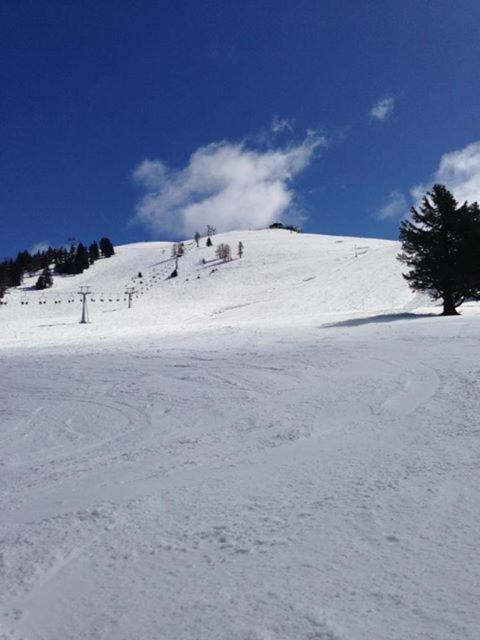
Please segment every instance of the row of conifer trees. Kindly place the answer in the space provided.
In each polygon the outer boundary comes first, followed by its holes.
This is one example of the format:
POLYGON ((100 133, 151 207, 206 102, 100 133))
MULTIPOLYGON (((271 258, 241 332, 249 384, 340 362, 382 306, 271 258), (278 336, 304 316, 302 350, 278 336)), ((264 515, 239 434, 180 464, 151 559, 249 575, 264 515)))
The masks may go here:
POLYGON ((0 264, 0 299, 4 295, 7 289, 21 285, 26 274, 31 275, 41 271, 36 284, 37 289, 44 289, 49 287, 53 284, 52 271, 60 275, 81 273, 101 257, 108 258, 114 254, 114 248, 112 242, 104 236, 98 243, 94 241, 88 246, 81 243, 72 243, 69 249, 65 248, 51 248, 33 253, 22 251, 18 253, 16 258, 5 259, 0 264))

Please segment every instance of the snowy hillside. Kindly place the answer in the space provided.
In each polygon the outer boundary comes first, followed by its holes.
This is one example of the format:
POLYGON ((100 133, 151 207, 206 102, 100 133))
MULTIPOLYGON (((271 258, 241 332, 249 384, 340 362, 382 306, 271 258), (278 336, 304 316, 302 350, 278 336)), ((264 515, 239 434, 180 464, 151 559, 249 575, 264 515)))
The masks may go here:
POLYGON ((462 317, 439 318, 426 299, 413 295, 402 278, 396 242, 293 234, 274 230, 234 232, 215 237, 214 242, 244 243, 245 257, 222 265, 215 260, 214 250, 188 244, 176 279, 164 280, 173 268, 169 243, 146 243, 118 247, 115 257, 99 261, 81 276, 59 278, 45 295, 32 290, 33 279, 9 294, 0 315, 0 640, 478 640, 480 577, 478 554, 480 464, 478 459, 480 400, 478 391, 479 305, 465 305, 462 317), (81 325, 77 290, 88 284, 91 324, 81 325), (127 310, 125 285, 135 285, 139 294, 127 310))
POLYGON ((296 234, 281 230, 231 232, 215 236, 215 246, 207 248, 203 239, 198 249, 192 241, 186 243, 187 252, 179 261, 179 278, 166 280, 174 268, 170 243, 150 242, 117 247, 115 256, 99 262, 79 276, 55 277, 53 288, 44 293, 32 290, 36 277, 28 278, 21 288, 7 295, 8 304, 0 309, 4 332, 0 339, 6 345, 10 342, 31 344, 33 339, 46 344, 117 336, 122 339, 129 335, 186 331, 225 326, 251 325, 258 326, 316 324, 323 316, 354 313, 363 314, 410 310, 429 303, 424 297, 412 295, 401 275, 401 266, 396 259, 400 245, 391 241, 296 234), (79 285, 90 285, 92 292, 88 302, 92 327, 72 328, 80 313, 78 292, 79 285), (215 247, 221 243, 229 243, 236 258, 225 265, 215 258, 215 247), (125 288, 134 285, 138 294, 131 310, 126 310, 125 288), (239 240, 245 245, 244 257, 239 260, 235 254, 239 240))

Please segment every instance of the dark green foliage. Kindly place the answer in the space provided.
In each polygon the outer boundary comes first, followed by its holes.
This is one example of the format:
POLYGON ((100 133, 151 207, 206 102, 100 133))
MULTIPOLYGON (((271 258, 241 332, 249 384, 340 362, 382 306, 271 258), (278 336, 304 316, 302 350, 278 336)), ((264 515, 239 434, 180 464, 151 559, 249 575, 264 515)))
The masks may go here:
POLYGON ((206 245, 207 247, 211 247, 213 243, 212 242, 211 238, 209 237, 207 237, 206 245))
POLYGON ((36 283, 36 289, 41 290, 51 287, 53 283, 52 276, 49 267, 45 267, 38 279, 36 283))
POLYGON ((402 251, 398 259, 411 269, 404 276, 412 289, 429 293, 433 299, 443 299, 443 315, 457 315, 456 309, 466 299, 480 299, 480 209, 477 203, 470 204, 466 203, 459 206, 453 195, 442 185, 437 184, 423 199, 419 209, 412 208, 411 220, 402 221, 400 227, 400 239, 402 243, 402 251))
POLYGON ((113 245, 109 239, 105 237, 102 237, 100 241, 100 251, 102 255, 106 258, 108 258, 115 254, 113 245))
MULTIPOLYGON (((97 260, 100 256, 100 251, 97 242, 93 242, 88 249, 81 243, 77 246, 72 243, 69 249, 63 248, 52 248, 32 254, 27 251, 19 252, 15 259, 6 259, 0 263, 0 299, 9 288, 21 285, 25 274, 33 275, 42 270, 35 287, 42 289, 51 286, 52 280, 50 268, 52 264, 56 274, 69 275, 81 273, 97 260)), ((113 244, 107 238, 103 238, 105 250, 109 256, 114 254, 113 244)))
POLYGON ((3 270, 0 264, 0 298, 1 300, 4 296, 9 286, 8 274, 4 268, 3 270))
POLYGON ((9 270, 11 287, 12 286, 16 287, 22 284, 24 272, 26 265, 24 257, 23 253, 20 261, 18 256, 15 261, 10 261, 10 268, 9 270))
POLYGON ((99 247, 96 241, 94 241, 89 247, 89 256, 91 264, 100 258, 100 252, 99 247))
POLYGON ((85 246, 81 242, 77 248, 76 254, 74 259, 75 273, 82 273, 84 270, 89 268, 90 264, 89 258, 89 254, 85 246))

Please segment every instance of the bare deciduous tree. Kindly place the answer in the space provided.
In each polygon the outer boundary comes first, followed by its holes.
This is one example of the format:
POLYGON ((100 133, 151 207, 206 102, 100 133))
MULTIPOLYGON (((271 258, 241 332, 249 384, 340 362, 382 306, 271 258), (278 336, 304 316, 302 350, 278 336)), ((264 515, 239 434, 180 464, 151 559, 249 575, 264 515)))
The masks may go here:
POLYGON ((231 254, 231 249, 229 245, 227 244, 223 244, 223 243, 217 246, 216 253, 217 257, 223 261, 224 262, 230 261, 232 259, 231 254))

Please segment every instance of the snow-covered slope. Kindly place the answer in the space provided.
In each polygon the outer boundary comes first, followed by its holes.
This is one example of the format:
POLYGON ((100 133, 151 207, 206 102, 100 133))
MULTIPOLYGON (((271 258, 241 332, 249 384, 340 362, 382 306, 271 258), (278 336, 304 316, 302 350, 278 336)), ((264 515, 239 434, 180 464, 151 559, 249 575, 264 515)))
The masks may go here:
POLYGON ((244 243, 245 257, 219 266, 211 249, 191 247, 179 263, 179 278, 164 280, 172 268, 169 243, 148 243, 118 247, 116 256, 73 278, 58 278, 44 299, 26 282, 22 291, 11 292, 0 316, 0 640, 477 640, 480 626, 479 511, 479 306, 467 305, 461 318, 438 318, 403 282, 395 242, 289 234, 281 231, 235 232, 215 237, 214 242, 244 243), (91 285, 90 324, 79 325, 78 287, 91 285), (128 311, 123 288, 134 282, 140 292, 128 311))
POLYGON ((207 248, 203 239, 200 248, 188 241, 186 255, 179 260, 179 278, 166 280, 173 268, 170 243, 151 242, 116 247, 116 256, 98 262, 80 276, 56 277, 52 289, 42 295, 32 289, 35 278, 27 279, 22 287, 7 296, 8 304, 0 309, 4 330, 0 339, 3 343, 48 344, 99 339, 124 339, 128 336, 208 329, 226 325, 283 326, 316 324, 325 316, 357 313, 364 314, 408 310, 429 303, 424 297, 412 295, 401 275, 401 266, 396 259, 399 245, 392 241, 297 234, 281 230, 231 232, 214 237, 215 246, 207 248), (92 327, 74 327, 80 315, 78 292, 80 285, 90 285, 92 292, 88 302, 92 327), (221 242, 230 244, 236 259, 223 265, 215 257, 215 248, 221 242), (138 293, 132 309, 127 311, 124 292, 127 286, 135 286, 138 293), (244 257, 238 260, 235 255, 239 240, 244 244, 244 257))

